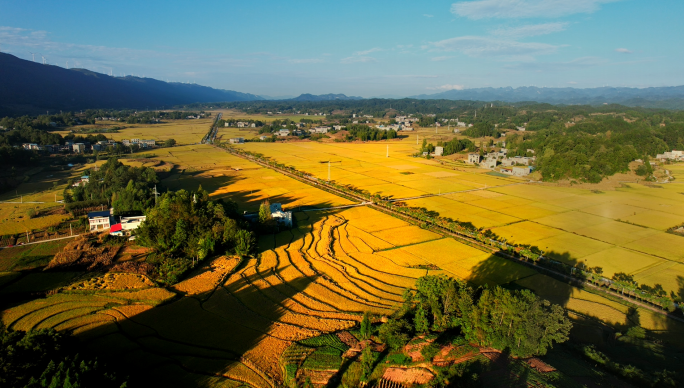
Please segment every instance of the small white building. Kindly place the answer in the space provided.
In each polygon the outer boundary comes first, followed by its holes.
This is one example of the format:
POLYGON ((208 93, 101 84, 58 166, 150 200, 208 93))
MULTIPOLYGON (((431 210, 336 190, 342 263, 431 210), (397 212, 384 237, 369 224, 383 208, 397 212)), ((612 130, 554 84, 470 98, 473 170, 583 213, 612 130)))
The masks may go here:
POLYGON ((93 212, 88 213, 89 227, 89 231, 109 230, 111 226, 112 222, 111 212, 109 210, 105 211, 101 211, 93 212))
POLYGON ((229 143, 232 144, 240 144, 244 143, 244 138, 240 137, 236 137, 238 138, 233 138, 229 139, 229 143))
POLYGON ((270 209, 272 217, 279 225, 284 225, 288 227, 292 227, 292 211, 283 211, 281 203, 274 203, 270 205, 270 209))
POLYGON ((480 163, 480 161, 481 157, 480 157, 479 153, 469 153, 468 156, 467 163, 471 164, 475 164, 480 163))
POLYGON ((482 167, 490 169, 495 169, 497 165, 498 162, 497 159, 491 158, 492 159, 487 159, 481 162, 480 165, 482 167))
POLYGON ((137 229, 145 220, 147 216, 135 216, 131 217, 121 217, 120 223, 111 225, 110 230, 110 235, 123 236, 130 236, 133 230, 137 229))
POLYGON ((78 153, 83 153, 85 150, 85 144, 83 143, 74 143, 72 147, 73 152, 78 153))
POLYGON ((263 136, 259 136, 259 138, 262 142, 263 141, 267 139, 271 137, 269 136, 261 135, 263 136))
POLYGON ((147 140, 143 139, 138 141, 138 145, 142 148, 154 148, 156 145, 156 141, 151 139, 147 140))
POLYGON ((435 149, 435 153, 434 151, 435 156, 442 156, 443 154, 444 148, 441 146, 436 146, 435 149))
POLYGON ((290 135, 290 130, 286 129, 280 129, 277 133, 278 136, 285 137, 290 135))

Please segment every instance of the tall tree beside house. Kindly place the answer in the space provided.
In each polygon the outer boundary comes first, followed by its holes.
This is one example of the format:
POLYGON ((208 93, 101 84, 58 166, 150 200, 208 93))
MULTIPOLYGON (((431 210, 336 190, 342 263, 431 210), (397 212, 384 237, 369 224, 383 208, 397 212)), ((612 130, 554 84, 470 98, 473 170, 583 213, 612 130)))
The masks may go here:
POLYGON ((259 210, 259 221, 261 224, 265 224, 269 223, 272 219, 272 216, 270 208, 270 201, 266 200, 261 203, 259 210))
POLYGON ((200 187, 196 192, 182 190, 162 194, 157 205, 147 211, 147 219, 136 231, 137 243, 154 249, 157 254, 152 259, 159 269, 159 274, 163 282, 172 283, 178 280, 179 276, 198 262, 216 253, 238 254, 242 255, 249 254, 254 246, 254 238, 251 232, 244 229, 239 221, 231 217, 234 213, 235 207, 234 203, 209 200, 208 193, 200 187))

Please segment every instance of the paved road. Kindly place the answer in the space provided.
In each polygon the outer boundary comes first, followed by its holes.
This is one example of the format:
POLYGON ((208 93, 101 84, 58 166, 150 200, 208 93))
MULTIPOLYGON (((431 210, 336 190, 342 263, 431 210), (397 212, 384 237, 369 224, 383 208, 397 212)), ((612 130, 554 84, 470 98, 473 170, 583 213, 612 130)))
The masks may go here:
POLYGON ((55 241, 67 239, 72 238, 74 238, 81 235, 76 234, 78 235, 75 235, 63 237, 53 239, 38 241, 26 243, 19 245, 15 245, 11 247, 0 247, 0 249, 8 249, 25 246, 29 245, 45 243, 55 241))

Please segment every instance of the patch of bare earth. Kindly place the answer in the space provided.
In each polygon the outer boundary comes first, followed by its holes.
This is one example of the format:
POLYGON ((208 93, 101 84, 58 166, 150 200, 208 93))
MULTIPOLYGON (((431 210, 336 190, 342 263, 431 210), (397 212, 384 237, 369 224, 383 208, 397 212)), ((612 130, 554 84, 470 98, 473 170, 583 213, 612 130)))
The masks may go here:
POLYGON ((391 367, 386 369, 381 379, 383 379, 402 384, 410 385, 415 384, 426 384, 432 380, 435 376, 428 369, 422 368, 409 368, 391 367))
POLYGON ((458 356, 453 355, 459 348, 453 345, 449 345, 441 348, 439 353, 433 358, 432 363, 436 366, 443 367, 464 362, 478 355, 480 351, 472 351, 465 354, 458 356))

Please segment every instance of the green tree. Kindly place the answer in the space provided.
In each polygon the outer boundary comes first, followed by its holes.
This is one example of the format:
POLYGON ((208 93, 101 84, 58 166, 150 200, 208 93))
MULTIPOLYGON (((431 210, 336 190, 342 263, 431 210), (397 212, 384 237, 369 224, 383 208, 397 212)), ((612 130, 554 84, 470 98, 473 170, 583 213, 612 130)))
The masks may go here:
POLYGON ((171 138, 168 139, 164 141, 164 147, 172 147, 176 145, 176 143, 175 139, 171 138))
POLYGON ((363 382, 367 382, 372 372, 375 360, 375 357, 370 346, 363 349, 361 356, 361 376, 360 380, 363 382))
POLYGON ((260 205, 259 212, 259 222, 264 225, 269 224, 271 223, 272 217, 271 211, 270 208, 270 203, 267 199, 260 205))
POLYGON ((369 312, 365 312, 362 319, 360 326, 360 328, 361 336, 365 339, 369 339, 371 335, 372 331, 372 325, 369 312))
POLYGON ((429 328, 429 322, 422 304, 419 304, 414 318, 414 328, 417 333, 423 334, 428 332, 429 328))
POLYGON ((141 245, 153 248, 158 255, 153 258, 160 271, 163 281, 171 283, 177 280, 181 274, 196 262, 204 259, 221 250, 228 254, 233 253, 243 256, 251 253, 255 245, 254 237, 250 231, 243 229, 237 221, 228 217, 236 211, 234 203, 209 200, 208 193, 200 188, 195 192, 182 190, 162 194, 157 205, 147 211, 147 218, 136 231, 137 241, 141 245))

